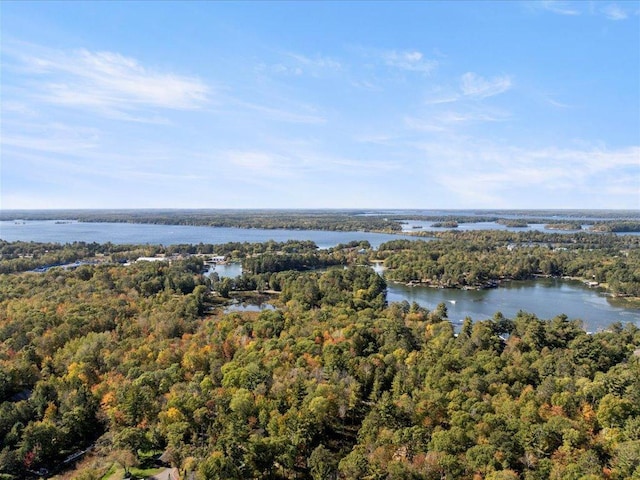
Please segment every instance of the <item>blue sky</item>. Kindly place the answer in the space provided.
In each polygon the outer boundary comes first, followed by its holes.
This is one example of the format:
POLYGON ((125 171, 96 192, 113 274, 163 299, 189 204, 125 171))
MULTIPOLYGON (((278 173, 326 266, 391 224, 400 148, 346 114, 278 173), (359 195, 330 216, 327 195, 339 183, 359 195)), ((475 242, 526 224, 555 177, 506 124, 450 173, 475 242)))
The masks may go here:
POLYGON ((1 208, 640 208, 640 1, 436 2, 52 2, 2 1, 1 7, 1 208))

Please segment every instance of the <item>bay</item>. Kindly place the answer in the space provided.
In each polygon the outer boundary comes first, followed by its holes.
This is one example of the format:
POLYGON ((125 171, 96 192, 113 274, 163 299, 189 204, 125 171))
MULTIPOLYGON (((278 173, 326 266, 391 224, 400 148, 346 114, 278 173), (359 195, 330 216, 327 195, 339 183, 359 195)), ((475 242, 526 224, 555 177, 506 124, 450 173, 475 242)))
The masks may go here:
MULTIPOLYGON (((614 298, 605 294, 602 289, 589 287, 579 281, 553 278, 542 278, 533 280, 504 282, 499 288, 480 290, 442 289, 423 286, 407 286, 403 284, 389 282, 387 288, 387 302, 414 302, 433 311, 443 301, 448 308, 449 319, 459 326, 467 315, 475 321, 491 318, 498 311, 508 318, 513 318, 521 310, 534 314, 542 319, 550 319, 563 313, 570 319, 581 319, 586 331, 599 331, 616 322, 633 323, 640 327, 640 309, 625 308, 619 305, 614 298)), ((235 277, 243 274, 240 263, 218 264, 210 270, 222 277, 235 277)), ((384 275, 384 268, 380 262, 373 264, 374 271, 384 275)), ((251 309, 260 310, 271 307, 251 305, 251 309)), ((244 309, 235 306, 235 311, 244 309)))
MULTIPOLYGON (((421 232, 419 231, 431 232, 451 230, 461 231, 496 230, 500 231, 523 232, 537 231, 545 233, 556 233, 567 234, 580 232, 594 234, 599 234, 590 230, 591 225, 587 224, 582 225, 582 230, 562 230, 546 228, 546 224, 540 223, 531 223, 524 227, 511 227, 495 222, 473 222, 459 223, 456 228, 436 227, 432 225, 436 222, 427 221, 405 220, 402 225, 402 232, 421 232)), ((616 235, 640 235, 640 232, 615 232, 616 235)))
POLYGON ((416 240, 416 237, 398 234, 387 234, 367 232, 320 231, 314 230, 250 229, 228 227, 188 226, 118 223, 99 223, 47 220, 45 221, 0 221, 0 239, 7 241, 27 241, 61 243, 82 242, 95 243, 172 245, 179 244, 222 244, 230 242, 243 242, 258 243, 273 240, 277 242, 285 242, 289 240, 312 240, 320 248, 329 248, 339 244, 365 240, 369 241, 373 248, 378 248, 380 244, 388 241, 402 239, 416 240))
MULTIPOLYGON (((540 279, 532 281, 504 283, 500 288, 477 291, 470 290, 436 289, 421 286, 413 287, 389 283, 387 301, 415 301, 426 308, 433 309, 441 302, 446 303, 451 321, 459 323, 468 315, 474 320, 490 319, 498 310, 508 317, 514 317, 520 309, 535 314, 540 318, 548 319, 560 314, 565 314, 571 319, 581 319, 587 331, 598 331, 615 322, 632 322, 640 327, 640 309, 625 308, 617 305, 613 299, 597 289, 589 288, 580 282, 557 279, 540 279)), ((76 241, 123 244, 160 244, 164 245, 208 243, 284 241, 291 240, 312 240, 321 248, 329 248, 341 243, 366 240, 376 249, 383 242, 399 239, 416 240, 413 236, 362 232, 342 232, 303 230, 249 229, 222 227, 159 225, 149 224, 61 222, 52 220, 19 222, 9 221, 0 221, 0 239, 8 241, 27 241, 68 243, 76 241)), ((222 276, 237 276, 242 270, 238 264, 214 268, 222 276)), ((464 224, 474 229, 488 224, 481 221, 477 224, 464 224)))
POLYGON ((513 318, 521 310, 532 313, 542 319, 550 319, 563 313, 571 319, 579 319, 583 321, 583 327, 588 331, 599 331, 616 322, 626 323, 630 322, 640 326, 640 309, 624 308, 616 304, 615 299, 605 294, 601 289, 588 287, 579 281, 560 279, 543 279, 504 282, 499 288, 480 290, 440 289, 423 286, 410 287, 402 284, 388 282, 387 302, 415 302, 431 311, 443 301, 448 308, 448 318, 459 325, 467 315, 475 321, 491 318, 498 311, 508 318, 513 318))

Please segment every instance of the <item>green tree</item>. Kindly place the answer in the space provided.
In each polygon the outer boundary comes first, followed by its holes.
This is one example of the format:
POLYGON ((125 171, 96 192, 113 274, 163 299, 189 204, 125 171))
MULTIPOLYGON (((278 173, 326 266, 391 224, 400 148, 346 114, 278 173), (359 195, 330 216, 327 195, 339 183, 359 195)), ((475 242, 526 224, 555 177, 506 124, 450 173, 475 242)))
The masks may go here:
POLYGON ((335 477, 337 472, 334 457, 328 449, 321 444, 313 450, 309 456, 308 465, 311 475, 314 480, 328 480, 335 477))

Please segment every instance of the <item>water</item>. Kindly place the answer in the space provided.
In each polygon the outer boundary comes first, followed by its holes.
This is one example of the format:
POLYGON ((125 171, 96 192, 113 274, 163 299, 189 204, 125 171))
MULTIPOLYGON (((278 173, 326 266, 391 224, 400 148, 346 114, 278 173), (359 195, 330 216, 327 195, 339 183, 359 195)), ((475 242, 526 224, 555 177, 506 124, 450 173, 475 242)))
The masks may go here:
MULTIPOLYGON (((59 243, 68 243, 76 241, 103 243, 110 242, 116 244, 156 244, 165 245, 205 243, 220 244, 231 242, 264 242, 270 240, 281 242, 292 240, 312 240, 321 248, 329 248, 341 243, 365 240, 369 241, 373 248, 378 248, 380 244, 391 240, 404 239, 416 240, 414 236, 398 234, 386 234, 366 232, 342 232, 309 230, 251 229, 225 227, 157 225, 151 224, 65 222, 48 220, 19 222, 9 221, 0 221, 0 239, 8 241, 29 241, 59 243)), ((569 233, 573 231, 549 230, 544 228, 544 224, 531 224, 527 227, 521 228, 508 227, 494 222, 477 222, 475 223, 461 223, 457 229, 461 231, 474 230, 542 231, 549 233, 569 233)), ((433 222, 415 221, 407 221, 403 226, 403 232, 440 231, 447 229, 431 227, 433 222), (422 228, 412 228, 418 225, 422 228)), ((427 236, 421 240, 430 240, 427 236)), ((637 231, 629 234, 639 234, 637 231)))
POLYGON ((404 239, 416 240, 413 236, 364 232, 344 232, 305 230, 263 229, 249 229, 226 227, 186 226, 118 223, 59 222, 48 220, 19 222, 9 221, 0 221, 0 239, 8 241, 27 241, 61 243, 69 243, 74 241, 122 244, 155 244, 164 245, 187 244, 222 244, 230 242, 244 242, 259 243, 268 241, 285 242, 289 240, 312 240, 320 248, 329 248, 339 244, 365 240, 369 241, 373 248, 377 248, 380 244, 391 240, 404 239))
MULTIPOLYGON (((521 310, 536 314, 540 319, 550 319, 563 313, 571 319, 581 319, 586 331, 598 331, 615 322, 634 323, 640 327, 640 309, 621 308, 612 297, 606 295, 601 289, 588 287, 581 282, 572 280, 542 278, 529 281, 513 281, 503 283, 499 288, 482 290, 439 289, 422 286, 409 287, 403 284, 388 283, 387 302, 413 301, 433 311, 440 302, 446 303, 450 319, 455 323, 461 323, 467 315, 476 321, 491 318, 498 310, 511 319, 521 310)), ((217 272, 220 277, 235 277, 242 274, 242 267, 238 262, 214 266, 211 270, 217 272)), ((228 307, 228 311, 258 311, 268 308, 274 308, 269 304, 239 304, 228 307)), ((381 262, 373 263, 373 269, 383 276, 384 268, 381 262)))
MULTIPOLYGON (((545 228, 546 224, 538 223, 531 223, 526 227, 510 227, 494 222, 477 222, 459 223, 457 228, 452 228, 432 227, 435 222, 427 221, 404 220, 402 226, 402 232, 414 232, 427 231, 425 232, 452 230, 461 231, 494 230, 503 231, 520 232, 537 231, 547 233, 574 233, 578 232, 593 233, 588 229, 592 226, 587 224, 582 225, 582 230, 558 230, 545 228)), ((622 232, 617 235, 640 235, 640 232, 622 232)))
POLYGON ((405 215, 409 216, 420 215, 430 217, 477 217, 478 219, 490 217, 498 217, 506 219, 544 219, 544 221, 550 220, 561 222, 568 222, 581 221, 594 222, 616 220, 640 220, 640 212, 638 209, 628 210, 590 210, 585 210, 391 210, 384 212, 371 212, 367 215, 383 215, 394 216, 405 215))
MULTIPOLYGON (((459 323, 466 315, 475 320, 491 318, 498 310, 508 317, 514 317, 519 310, 535 313, 539 318, 547 319, 563 313, 572 319, 582 319, 586 330, 595 331, 605 328, 613 322, 633 322, 640 327, 640 309, 622 308, 598 289, 588 288, 580 282, 548 279, 523 282, 509 282, 496 289, 473 291, 411 287, 390 283, 388 287, 388 301, 415 301, 426 308, 433 309, 441 302, 447 303, 450 319, 459 323)), ((124 244, 182 244, 242 242, 263 242, 272 239, 279 242, 290 240, 312 240, 322 249, 356 240, 368 240, 374 248, 387 241, 404 238, 416 239, 410 236, 361 232, 330 232, 326 231, 247 229, 198 226, 179 226, 115 223, 91 223, 43 221, 28 221, 20 224, 10 221, 0 221, 0 239, 8 241, 29 241, 67 243, 76 241, 124 244)), ((242 273, 241 266, 237 264, 218 265, 212 269, 222 276, 236 277, 242 273)), ((472 229, 485 228, 493 222, 480 222, 472 224, 460 224, 459 229, 472 229)), ((498 229, 509 229, 501 225, 492 223, 498 229)), ((378 264, 377 272, 383 268, 378 264)), ((240 305, 236 308, 247 308, 240 305)))
POLYGON ((233 303, 229 305, 224 309, 224 313, 241 312, 259 312, 265 310, 275 310, 275 306, 265 302, 259 303, 241 302, 233 303))
POLYGON ((217 264, 209 269, 206 275, 211 275, 213 272, 217 273, 219 278, 234 278, 242 275, 242 267, 241 263, 237 263, 233 263, 217 264))
POLYGON ((563 313, 571 319, 582 319, 584 328, 588 331, 598 331, 615 322, 630 322, 640 326, 640 309, 623 308, 615 304, 615 300, 605 294, 600 289, 590 288, 578 281, 555 279, 537 279, 529 281, 513 281, 502 284, 499 288, 482 290, 437 289, 423 286, 409 287, 402 284, 389 283, 387 298, 388 302, 413 301, 431 310, 443 301, 447 305, 449 319, 459 324, 467 315, 474 320, 483 320, 491 317, 499 310, 506 318, 512 318, 521 310, 535 314, 542 319, 550 319, 563 313))
POLYGON ((232 303, 231 305, 227 305, 224 310, 224 313, 241 312, 260 312, 264 310, 274 310, 277 308, 269 303, 264 302, 260 303, 242 302, 237 303, 232 303))

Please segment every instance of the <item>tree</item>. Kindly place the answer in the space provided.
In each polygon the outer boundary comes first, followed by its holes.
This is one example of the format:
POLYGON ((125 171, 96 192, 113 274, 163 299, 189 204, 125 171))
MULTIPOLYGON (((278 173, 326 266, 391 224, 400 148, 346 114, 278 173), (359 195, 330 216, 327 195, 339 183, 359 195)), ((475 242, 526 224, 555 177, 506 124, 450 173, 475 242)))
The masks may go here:
POLYGON ((197 471, 197 480, 229 480, 242 478, 237 469, 230 459, 221 451, 214 451, 207 457, 205 461, 200 464, 197 471))
POLYGON ((137 462, 140 450, 147 450, 150 446, 144 430, 137 427, 126 427, 115 434, 113 438, 113 445, 120 451, 127 451, 131 453, 137 462))
POLYGON ((309 457, 308 464, 311 475, 314 480, 327 480, 336 477, 336 466, 334 458, 331 452, 321 444, 314 449, 309 457))
POLYGON ((119 449, 112 452, 111 457, 112 459, 123 467, 125 471, 125 478, 131 477, 130 468, 139 465, 138 457, 129 450, 123 449, 119 449))

